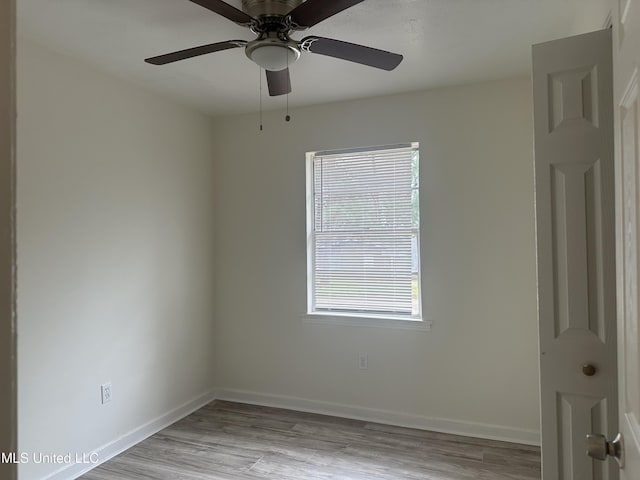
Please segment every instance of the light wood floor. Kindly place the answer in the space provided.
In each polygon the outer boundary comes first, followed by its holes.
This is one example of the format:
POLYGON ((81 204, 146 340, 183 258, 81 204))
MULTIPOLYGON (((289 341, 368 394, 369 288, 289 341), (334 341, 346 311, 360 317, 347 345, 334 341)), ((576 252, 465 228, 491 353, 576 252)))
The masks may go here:
POLYGON ((501 442, 483 440, 332 417, 222 401, 215 401, 84 475, 82 480, 133 480, 142 479, 165 480, 251 480, 262 479, 285 480, 517 480, 540 479, 540 455, 539 448, 501 442))

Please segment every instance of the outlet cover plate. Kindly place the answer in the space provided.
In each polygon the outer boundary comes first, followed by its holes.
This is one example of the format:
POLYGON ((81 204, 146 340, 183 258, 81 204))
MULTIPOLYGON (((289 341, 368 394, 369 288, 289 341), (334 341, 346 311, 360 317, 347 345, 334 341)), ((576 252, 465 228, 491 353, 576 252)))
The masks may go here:
POLYGON ((367 370, 368 368, 368 355, 366 354, 360 354, 359 359, 359 368, 362 370, 367 370))
POLYGON ((110 382, 101 385, 101 400, 102 404, 105 404, 110 402, 112 398, 112 386, 110 382))

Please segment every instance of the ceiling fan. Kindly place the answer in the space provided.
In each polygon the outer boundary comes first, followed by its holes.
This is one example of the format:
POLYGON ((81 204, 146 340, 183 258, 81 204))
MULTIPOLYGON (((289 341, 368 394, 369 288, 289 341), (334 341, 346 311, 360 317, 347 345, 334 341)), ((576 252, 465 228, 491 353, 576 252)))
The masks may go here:
POLYGON ((222 0, 189 0, 251 30, 258 37, 253 41, 233 40, 204 45, 146 59, 147 64, 162 65, 214 52, 243 47, 248 58, 265 69, 269 93, 272 97, 291 93, 291 81, 288 67, 298 59, 303 51, 341 59, 389 71, 397 67, 403 59, 402 55, 360 45, 323 37, 309 36, 298 41, 289 38, 293 32, 305 30, 340 12, 364 1, 356 0, 242 0, 242 10, 238 9, 222 0))

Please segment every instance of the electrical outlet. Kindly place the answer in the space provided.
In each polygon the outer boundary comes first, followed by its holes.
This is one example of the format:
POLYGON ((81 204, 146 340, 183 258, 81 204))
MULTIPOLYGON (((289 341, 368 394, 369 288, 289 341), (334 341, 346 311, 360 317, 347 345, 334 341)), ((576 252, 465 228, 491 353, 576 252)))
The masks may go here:
POLYGON ((102 404, 105 404, 111 401, 112 397, 112 387, 111 383, 106 383, 101 385, 101 398, 102 404))
POLYGON ((368 368, 368 355, 366 354, 360 354, 359 359, 359 368, 363 370, 369 369, 368 368))

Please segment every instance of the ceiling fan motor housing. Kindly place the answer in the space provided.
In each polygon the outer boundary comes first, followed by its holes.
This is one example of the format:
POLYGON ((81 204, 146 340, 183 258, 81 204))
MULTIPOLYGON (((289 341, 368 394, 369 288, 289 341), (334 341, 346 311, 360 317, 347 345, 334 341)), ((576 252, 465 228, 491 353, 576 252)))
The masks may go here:
POLYGON ((263 16, 285 16, 292 10, 303 2, 303 0, 242 0, 242 10, 249 15, 255 18, 259 18, 263 16))

